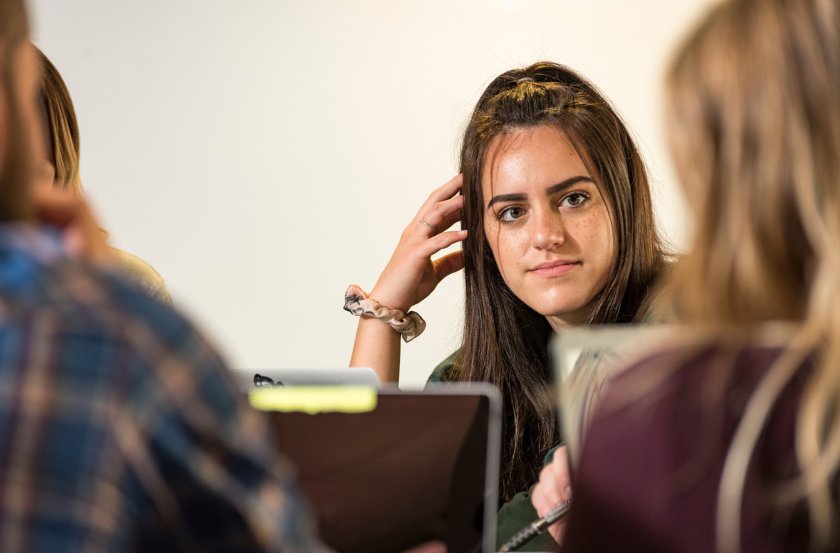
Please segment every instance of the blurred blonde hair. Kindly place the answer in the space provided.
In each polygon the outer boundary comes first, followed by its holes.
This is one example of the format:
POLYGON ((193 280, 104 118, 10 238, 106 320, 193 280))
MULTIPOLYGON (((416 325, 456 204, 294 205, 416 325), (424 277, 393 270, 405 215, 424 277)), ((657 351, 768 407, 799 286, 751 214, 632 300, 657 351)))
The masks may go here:
POLYGON ((55 66, 39 49, 35 48, 42 69, 40 89, 45 122, 48 156, 55 169, 55 186, 75 192, 81 192, 81 184, 79 168, 80 150, 80 136, 74 106, 65 82, 55 66))
POLYGON ((667 78, 668 116, 671 147, 686 194, 697 213, 693 245, 675 269, 673 288, 677 311, 684 320, 721 331, 778 320, 797 322, 794 338, 750 400, 727 457, 720 488, 717 518, 718 544, 720 551, 739 551, 742 492, 752 452, 778 395, 810 354, 814 360, 796 420, 796 453, 802 476, 782 494, 782 501, 807 500, 815 545, 821 547, 836 539, 837 510, 829 486, 840 465, 840 9, 836 0, 732 0, 715 6, 684 41, 672 62, 667 78))

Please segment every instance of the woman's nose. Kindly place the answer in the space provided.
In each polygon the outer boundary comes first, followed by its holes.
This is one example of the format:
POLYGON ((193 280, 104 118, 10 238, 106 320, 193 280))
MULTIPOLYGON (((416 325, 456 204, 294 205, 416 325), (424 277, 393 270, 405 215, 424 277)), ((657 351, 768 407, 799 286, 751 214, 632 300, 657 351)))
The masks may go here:
POLYGON ((537 249, 548 250, 561 246, 565 240, 565 229, 561 215, 553 212, 535 212, 532 218, 533 223, 532 236, 532 246, 537 249))

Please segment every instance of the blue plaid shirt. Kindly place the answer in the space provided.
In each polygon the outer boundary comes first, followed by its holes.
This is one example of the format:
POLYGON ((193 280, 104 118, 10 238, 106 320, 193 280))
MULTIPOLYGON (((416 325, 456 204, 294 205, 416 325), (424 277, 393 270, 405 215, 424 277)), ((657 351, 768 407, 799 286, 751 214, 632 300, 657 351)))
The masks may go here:
POLYGON ((293 551, 321 550, 294 486, 287 466, 275 456, 264 418, 245 404, 218 354, 182 316, 116 277, 70 260, 62 253, 58 234, 31 224, 0 224, 0 551, 293 551))

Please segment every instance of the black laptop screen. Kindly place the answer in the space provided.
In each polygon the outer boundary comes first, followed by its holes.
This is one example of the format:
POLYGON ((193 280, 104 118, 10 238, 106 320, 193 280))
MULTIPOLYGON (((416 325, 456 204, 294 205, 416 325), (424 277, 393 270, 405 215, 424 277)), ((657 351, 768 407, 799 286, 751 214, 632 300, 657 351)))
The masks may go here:
POLYGON ((279 450, 295 463, 300 486, 317 512, 320 533, 327 546, 344 553, 365 552, 370 553, 399 551, 433 540, 444 541, 450 553, 480 551, 487 539, 488 513, 495 512, 498 458, 498 444, 492 435, 498 428, 498 406, 493 404, 495 397, 481 394, 381 392, 374 411, 359 414, 271 412, 279 450), (484 509, 487 500, 493 509, 484 509))

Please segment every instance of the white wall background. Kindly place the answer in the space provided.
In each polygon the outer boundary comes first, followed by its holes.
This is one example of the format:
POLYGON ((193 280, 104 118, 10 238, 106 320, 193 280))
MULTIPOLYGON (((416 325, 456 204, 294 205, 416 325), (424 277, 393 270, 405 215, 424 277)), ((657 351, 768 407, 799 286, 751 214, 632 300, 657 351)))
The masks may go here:
MULTIPOLYGON (((636 135, 652 172, 657 213, 665 234, 678 247, 685 241, 684 208, 672 177, 662 132, 660 78, 675 42, 709 0, 168 0, 33 0, 34 40, 60 69, 74 98, 82 134, 82 179, 115 245, 147 259, 165 277, 176 302, 213 336, 236 368, 344 366, 349 360, 356 320, 341 310, 344 288, 352 282, 371 288, 404 227, 431 190, 456 173, 459 135, 480 92, 499 72, 544 58, 564 63, 587 75, 614 101, 636 135)), ((429 324, 426 334, 403 348, 403 386, 421 384, 434 365, 459 345, 463 289, 461 276, 454 276, 417 308, 429 324)))

